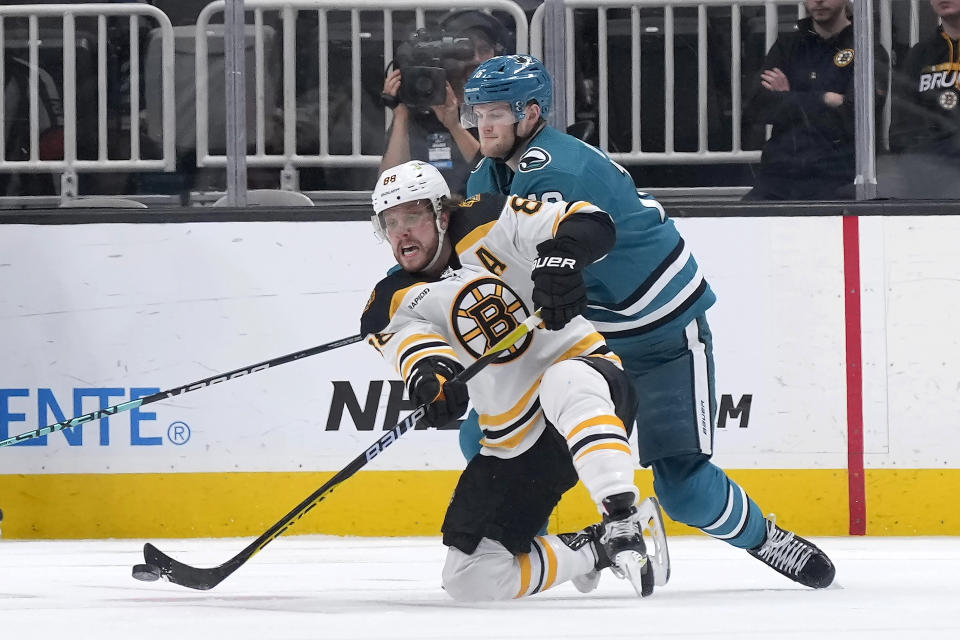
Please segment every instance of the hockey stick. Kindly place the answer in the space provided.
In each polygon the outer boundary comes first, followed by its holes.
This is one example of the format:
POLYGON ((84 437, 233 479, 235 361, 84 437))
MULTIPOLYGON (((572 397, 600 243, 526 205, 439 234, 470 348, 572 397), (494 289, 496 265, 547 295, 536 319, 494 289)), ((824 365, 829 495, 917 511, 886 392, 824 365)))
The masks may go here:
POLYGON ((170 389, 94 411, 70 419, 16 435, 0 441, 0 447, 14 444, 60 431, 69 428, 81 425, 105 416, 109 416, 210 386, 280 365, 332 350, 358 342, 362 339, 362 335, 355 335, 288 354, 245 367, 240 368, 170 389))
MULTIPOLYGON (((427 404, 423 404, 381 437, 334 476, 235 556, 219 566, 210 568, 197 568, 180 562, 163 553, 149 542, 144 545, 144 563, 133 566, 133 577, 146 582, 162 578, 179 585, 199 590, 210 590, 229 576, 272 541, 290 528, 319 503, 338 485, 352 476, 376 456, 415 426, 425 414, 427 404)), ((541 319, 536 312, 454 378, 462 383, 468 381, 532 330, 541 319)))

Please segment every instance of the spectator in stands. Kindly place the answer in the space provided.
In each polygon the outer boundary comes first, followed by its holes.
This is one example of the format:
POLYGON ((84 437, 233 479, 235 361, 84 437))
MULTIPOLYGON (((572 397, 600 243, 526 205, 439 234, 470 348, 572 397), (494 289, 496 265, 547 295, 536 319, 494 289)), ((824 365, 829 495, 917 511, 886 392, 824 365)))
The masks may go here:
POLYGON ((957 181, 960 176, 960 0, 931 0, 931 6, 942 22, 936 32, 910 49, 903 64, 894 74, 893 91, 893 113, 890 135, 891 150, 902 155, 896 163, 898 177, 902 179, 905 189, 895 195, 921 197, 960 197, 957 181))
POLYGON ((463 62, 460 73, 448 77, 445 103, 427 108, 410 107, 398 100, 403 74, 396 68, 385 77, 382 95, 385 104, 393 109, 393 120, 380 166, 381 172, 415 158, 426 161, 439 170, 452 190, 463 194, 470 171, 478 158, 479 146, 475 132, 463 128, 460 122, 460 105, 462 101, 463 85, 479 64, 497 55, 511 52, 512 44, 509 32, 496 17, 475 9, 450 13, 439 24, 445 35, 470 38, 474 48, 474 58, 463 62))
MULTIPOLYGON (((754 94, 745 111, 745 119, 756 124, 773 124, 772 134, 763 150, 756 186, 745 196, 744 200, 818 200, 854 198, 855 154, 854 111, 854 65, 855 51, 850 9, 848 0, 804 0, 809 17, 798 21, 796 31, 781 35, 768 53, 754 88, 754 94)), ((885 96, 888 58, 885 50, 877 44, 875 59, 876 88, 875 105, 879 116, 885 96)))

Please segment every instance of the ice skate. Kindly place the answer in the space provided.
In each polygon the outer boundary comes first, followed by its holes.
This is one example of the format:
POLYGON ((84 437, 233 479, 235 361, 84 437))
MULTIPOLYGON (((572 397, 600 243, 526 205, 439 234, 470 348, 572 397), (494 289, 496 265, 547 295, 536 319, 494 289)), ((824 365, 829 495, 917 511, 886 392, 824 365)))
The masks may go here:
POLYGON ((765 541, 759 547, 747 550, 749 554, 758 559, 788 578, 806 586, 818 589, 828 587, 833 581, 835 574, 835 567, 826 554, 813 544, 800 536, 776 526, 776 515, 770 514, 767 519, 766 527, 767 533, 765 541))
POLYGON ((632 493, 622 493, 603 499, 603 505, 606 513, 603 517, 603 533, 600 539, 600 546, 607 556, 612 571, 620 578, 629 580, 639 596, 646 597, 653 593, 654 585, 653 569, 648 561, 646 545, 643 540, 641 518, 637 508, 633 505, 635 498, 632 493))
MULTIPOLYGON (((643 546, 647 565, 653 577, 647 595, 652 591, 654 585, 661 586, 666 584, 670 575, 669 555, 659 502, 653 496, 640 502, 631 518, 636 524, 635 529, 630 530, 631 536, 635 531, 643 546), (649 536, 654 547, 649 551, 643 541, 643 532, 649 536)), ((590 544, 597 558, 595 567, 590 571, 570 580, 580 593, 589 593, 597 588, 602 570, 613 566, 603 539, 607 530, 606 524, 610 518, 605 516, 604 523, 591 525, 580 531, 559 536, 569 547, 577 549, 590 544)), ((637 593, 645 597, 641 592, 644 586, 641 579, 641 590, 637 593)), ((615 573, 620 577, 624 577, 614 568, 615 573)))

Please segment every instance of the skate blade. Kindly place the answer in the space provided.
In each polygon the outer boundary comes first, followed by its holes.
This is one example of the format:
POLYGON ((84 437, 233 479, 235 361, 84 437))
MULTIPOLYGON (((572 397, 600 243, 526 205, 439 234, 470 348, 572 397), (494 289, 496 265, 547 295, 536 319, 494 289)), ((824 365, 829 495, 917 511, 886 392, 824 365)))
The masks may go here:
POLYGON ((664 586, 669 580, 671 570, 669 554, 660 504, 655 497, 650 496, 637 505, 644 533, 653 543, 653 548, 647 548, 647 556, 657 586, 664 586))
POLYGON ((651 595, 653 590, 653 582, 648 580, 649 584, 644 585, 644 572, 652 569, 648 567, 647 558, 636 552, 631 551, 618 554, 615 564, 618 571, 615 573, 630 582, 638 596, 642 598, 651 595))

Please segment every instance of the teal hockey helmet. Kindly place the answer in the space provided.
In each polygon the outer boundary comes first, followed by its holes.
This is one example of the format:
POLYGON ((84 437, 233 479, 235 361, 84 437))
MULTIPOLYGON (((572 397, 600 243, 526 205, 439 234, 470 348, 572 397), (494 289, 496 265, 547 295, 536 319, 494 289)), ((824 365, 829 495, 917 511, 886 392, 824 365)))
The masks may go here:
POLYGON ((534 100, 539 104, 543 118, 549 114, 552 101, 552 81, 542 61, 528 55, 508 55, 491 58, 480 65, 467 81, 464 88, 464 102, 469 107, 479 104, 498 102, 505 102, 509 103, 518 121, 525 118, 525 108, 529 101, 534 100))

